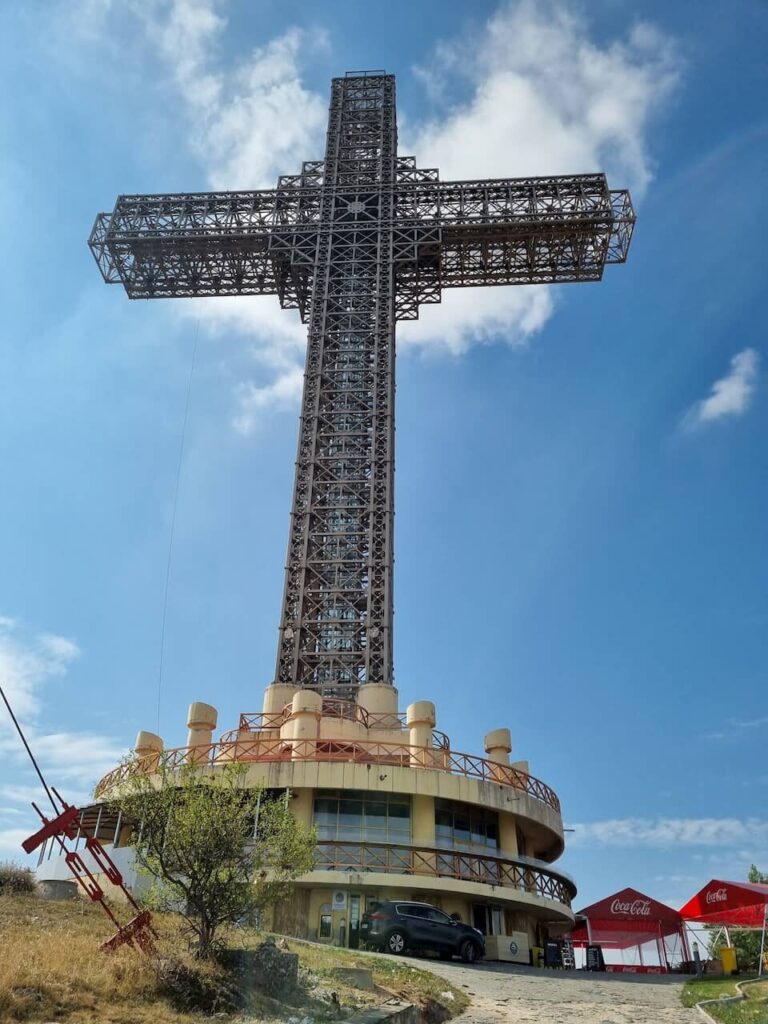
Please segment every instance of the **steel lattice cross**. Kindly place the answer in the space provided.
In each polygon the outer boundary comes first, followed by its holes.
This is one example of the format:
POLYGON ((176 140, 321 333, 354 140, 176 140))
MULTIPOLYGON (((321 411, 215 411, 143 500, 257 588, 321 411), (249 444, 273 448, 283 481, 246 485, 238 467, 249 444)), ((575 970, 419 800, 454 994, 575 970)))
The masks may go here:
POLYGON ((395 321, 417 318, 420 304, 438 302, 445 287, 598 281, 606 264, 625 262, 635 219, 628 191, 609 189, 604 174, 453 182, 440 182, 436 170, 418 170, 413 157, 398 157, 394 76, 374 72, 333 79, 324 161, 304 162, 300 175, 279 177, 276 189, 259 191, 120 196, 111 214, 98 214, 89 243, 106 282, 123 284, 130 298, 276 294, 284 308, 297 308, 309 329, 291 524, 275 680, 351 698, 363 682, 392 683, 395 321))

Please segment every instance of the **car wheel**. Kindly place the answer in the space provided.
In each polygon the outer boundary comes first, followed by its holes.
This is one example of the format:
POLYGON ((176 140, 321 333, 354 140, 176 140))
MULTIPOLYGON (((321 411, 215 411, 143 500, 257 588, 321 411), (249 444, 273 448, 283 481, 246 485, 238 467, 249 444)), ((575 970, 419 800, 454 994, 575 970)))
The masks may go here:
POLYGON ((404 934, 398 930, 390 933, 386 941, 386 948, 388 952, 396 955, 400 955, 404 953, 406 948, 406 940, 404 934))
POLYGON ((478 958, 478 947, 476 943, 469 939, 462 942, 459 951, 460 956, 463 962, 468 963, 474 963, 478 958))

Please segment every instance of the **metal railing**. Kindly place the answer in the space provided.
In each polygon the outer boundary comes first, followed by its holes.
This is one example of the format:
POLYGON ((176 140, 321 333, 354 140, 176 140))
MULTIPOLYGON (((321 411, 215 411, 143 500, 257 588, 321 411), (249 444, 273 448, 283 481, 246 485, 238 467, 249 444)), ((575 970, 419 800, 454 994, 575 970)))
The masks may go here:
MULTIPOLYGON (((359 705, 354 701, 341 698, 323 698, 321 717, 357 722, 367 729, 381 728, 386 729, 403 729, 407 727, 406 716, 398 712, 371 712, 359 705)), ((222 734, 220 743, 235 742, 245 732, 255 733, 265 730, 277 730, 292 717, 292 705, 288 702, 281 712, 272 712, 240 713, 238 728, 222 734)), ((450 739, 446 734, 438 730, 433 730, 433 746, 443 749, 450 749, 450 739)))
POLYGON ((525 793, 560 813, 560 802, 554 791, 540 780, 511 766, 441 747, 420 747, 397 742, 383 742, 355 740, 311 739, 292 740, 254 735, 204 746, 168 749, 162 753, 135 758, 115 768, 99 781, 94 794, 97 798, 110 788, 136 775, 154 773, 161 767, 171 771, 193 762, 198 768, 233 763, 261 763, 310 761, 323 763, 334 762, 408 767, 413 769, 434 770, 509 787, 525 793))
POLYGON ((449 878, 507 888, 558 902, 570 908, 576 889, 570 880, 554 872, 497 856, 424 847, 369 843, 356 843, 328 840, 319 840, 316 849, 315 870, 337 870, 362 873, 375 872, 449 878))

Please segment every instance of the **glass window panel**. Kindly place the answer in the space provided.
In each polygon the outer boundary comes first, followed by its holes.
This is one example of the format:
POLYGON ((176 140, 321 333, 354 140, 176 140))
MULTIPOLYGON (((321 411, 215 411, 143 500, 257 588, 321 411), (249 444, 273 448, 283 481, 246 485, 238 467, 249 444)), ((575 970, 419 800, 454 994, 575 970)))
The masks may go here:
POLYGON ((338 810, 338 800, 324 798, 322 799, 316 799, 314 803, 314 819, 317 824, 329 824, 332 822, 335 826, 338 810))
POLYGON ((342 799, 339 803, 339 824, 346 825, 354 824, 360 827, 362 814, 362 801, 358 800, 342 799))
POLYGON ((360 841, 362 838, 362 830, 359 825, 338 826, 337 838, 341 841, 360 841))
POLYGON ((408 804, 400 803, 389 803, 388 814, 390 819, 410 820, 410 807, 408 804))
POLYGON ((367 826, 376 825, 384 826, 387 815, 387 806, 385 801, 380 802, 366 802, 364 808, 364 817, 367 826))
POLYGON ((388 841, 397 844, 405 844, 410 842, 410 830, 396 830, 390 829, 387 834, 388 841))
POLYGON ((447 810, 436 810, 435 817, 436 826, 439 828, 445 828, 452 832, 453 826, 453 813, 447 810))
POLYGON ((454 833, 456 841, 466 843, 470 842, 470 836, 469 819, 461 814, 456 814, 454 821, 454 833))

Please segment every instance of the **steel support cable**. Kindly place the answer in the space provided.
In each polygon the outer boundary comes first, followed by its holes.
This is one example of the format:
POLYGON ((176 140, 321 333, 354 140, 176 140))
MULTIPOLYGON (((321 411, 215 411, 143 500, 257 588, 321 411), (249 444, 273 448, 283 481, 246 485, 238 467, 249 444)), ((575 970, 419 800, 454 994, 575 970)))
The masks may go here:
POLYGON ((195 333, 187 386, 174 492, 163 598, 158 674, 157 697, 157 729, 159 735, 160 725, 161 695, 164 661, 165 637, 170 578, 171 574, 173 548, 180 484, 186 440, 188 418, 193 377, 200 331, 200 321, 198 317, 195 333))
POLYGON ((34 756, 20 724, 1 685, 0 687, 0 694, 18 734, 24 746, 42 785, 51 803, 55 813, 59 815, 59 809, 47 784, 40 768, 34 756))

